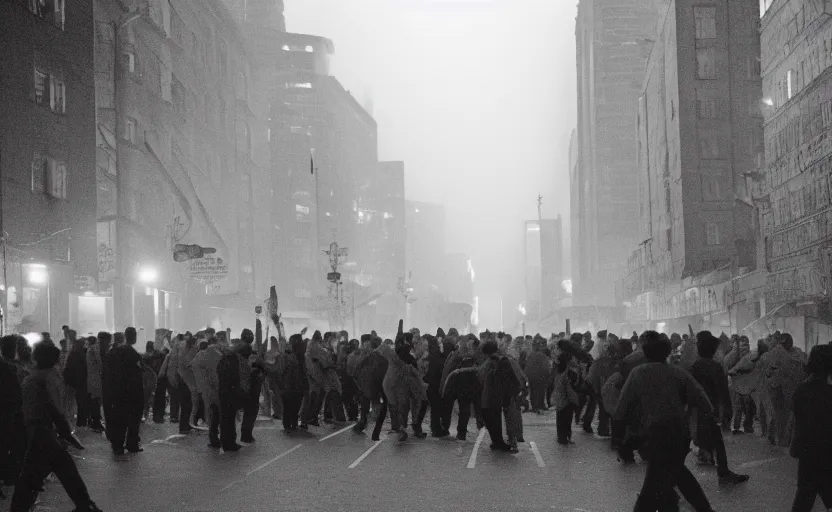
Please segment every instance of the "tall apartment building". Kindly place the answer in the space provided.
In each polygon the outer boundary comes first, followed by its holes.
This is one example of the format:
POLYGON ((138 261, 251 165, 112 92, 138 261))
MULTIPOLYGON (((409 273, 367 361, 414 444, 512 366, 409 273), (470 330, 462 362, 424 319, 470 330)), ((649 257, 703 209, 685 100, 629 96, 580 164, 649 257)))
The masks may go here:
POLYGON ((525 222, 524 236, 525 244, 525 305, 529 322, 536 323, 549 317, 556 311, 558 300, 563 297, 562 285, 563 269, 562 222, 559 216, 557 219, 530 220, 525 222))
POLYGON ((578 167, 574 174, 571 218, 577 219, 577 225, 572 226, 572 244, 576 246, 572 260, 573 302, 577 305, 611 306, 615 304, 614 281, 626 271, 626 250, 639 242, 638 223, 638 150, 633 127, 636 121, 637 104, 650 50, 655 39, 658 9, 663 0, 580 0, 576 25, 578 113, 577 146, 578 167))
MULTIPOLYGON (((625 281, 625 298, 632 303, 649 303, 634 320, 662 321, 694 316, 710 318, 708 327, 716 328, 727 322, 728 306, 725 284, 738 267, 754 267, 752 208, 747 189, 747 176, 754 171, 762 145, 762 99, 759 62, 758 0, 723 0, 702 4, 694 0, 671 0, 661 18, 658 37, 651 53, 641 96, 638 101, 638 120, 640 231, 641 244, 632 246, 631 273, 625 281)), ((684 319, 677 328, 691 324, 699 328, 696 322, 684 319)))
POLYGON ((808 349, 815 344, 825 342, 832 334, 830 324, 829 284, 832 273, 832 206, 830 202, 832 146, 828 143, 832 126, 832 82, 830 44, 832 37, 832 8, 828 4, 803 0, 767 0, 762 3, 761 37, 762 91, 764 99, 764 133, 765 171, 755 178, 753 193, 758 210, 761 228, 758 236, 760 267, 769 272, 761 293, 766 326, 772 325, 792 333, 798 345, 808 349))
POLYGON ((269 158, 265 106, 257 88, 253 87, 245 39, 230 12, 220 0, 161 0, 129 1, 95 0, 95 59, 97 138, 99 276, 103 292, 114 296, 115 328, 134 325, 147 331, 161 327, 181 330, 197 323, 218 327, 248 325, 254 300, 267 296, 271 274, 267 224, 271 185, 266 171, 269 158), (214 252, 183 251, 184 246, 206 247, 214 252))
POLYGON ((95 98, 93 61, 94 45, 93 7, 91 1, 30 2, 21 0, 0 2, 0 103, 0 241, 2 332, 48 332, 57 337, 63 324, 71 317, 81 333, 110 326, 97 313, 98 298, 88 296, 97 291, 95 228, 96 181, 95 172, 95 98))

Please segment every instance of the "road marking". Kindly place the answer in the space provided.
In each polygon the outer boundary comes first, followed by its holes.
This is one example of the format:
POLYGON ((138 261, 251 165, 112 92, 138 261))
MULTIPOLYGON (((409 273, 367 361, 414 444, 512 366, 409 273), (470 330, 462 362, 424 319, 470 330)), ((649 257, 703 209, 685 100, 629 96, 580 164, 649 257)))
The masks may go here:
POLYGON ((772 458, 744 463, 738 466, 740 468, 748 468, 755 467, 763 465, 767 463, 773 462, 781 459, 781 457, 772 458))
POLYGON ((355 424, 353 424, 345 427, 320 439, 319 442, 322 442, 328 439, 338 435, 352 428, 355 424))
POLYGON ((545 467, 545 464, 542 457, 540 452, 535 442, 531 441, 530 440, 529 445, 534 455, 537 462, 538 466, 542 468, 545 467))
POLYGON ((386 438, 377 441, 368 449, 357 459, 347 468, 352 469, 356 467, 380 445, 386 438))
POLYGON ((475 444, 467 465, 467 469, 473 469, 475 466, 479 447, 485 435, 486 429, 482 428, 480 431, 475 443, 475 444))
POLYGON ((267 467, 272 464, 278 460, 300 448, 303 444, 298 444, 292 448, 280 454, 269 461, 254 469, 246 473, 246 478, 247 477, 267 467))

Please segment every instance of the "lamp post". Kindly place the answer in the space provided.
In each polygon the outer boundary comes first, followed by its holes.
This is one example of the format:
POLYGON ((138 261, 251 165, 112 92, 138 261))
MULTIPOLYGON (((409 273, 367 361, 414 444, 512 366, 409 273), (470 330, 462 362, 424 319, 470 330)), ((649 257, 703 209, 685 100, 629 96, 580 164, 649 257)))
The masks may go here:
POLYGON ((327 274, 327 280, 331 283, 335 285, 335 298, 337 311, 337 315, 341 324, 339 327, 343 324, 344 318, 344 304, 342 303, 341 288, 342 283, 341 278, 341 274, 337 271, 342 259, 348 257, 348 247, 340 248, 336 240, 330 244, 329 250, 323 251, 329 258, 330 267, 332 271, 327 274))

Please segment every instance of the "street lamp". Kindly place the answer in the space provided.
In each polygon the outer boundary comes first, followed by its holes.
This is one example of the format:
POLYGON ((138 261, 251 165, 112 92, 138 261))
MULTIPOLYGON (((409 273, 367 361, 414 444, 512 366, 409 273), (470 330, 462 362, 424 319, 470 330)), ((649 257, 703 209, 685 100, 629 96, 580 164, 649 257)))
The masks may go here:
POLYGON ((26 275, 29 282, 34 285, 41 286, 48 284, 49 280, 48 272, 46 266, 41 264, 28 264, 26 275))
POLYGON ((144 284, 151 284, 155 282, 158 278, 158 272, 155 268, 151 267, 141 267, 138 272, 138 277, 140 282, 144 284))

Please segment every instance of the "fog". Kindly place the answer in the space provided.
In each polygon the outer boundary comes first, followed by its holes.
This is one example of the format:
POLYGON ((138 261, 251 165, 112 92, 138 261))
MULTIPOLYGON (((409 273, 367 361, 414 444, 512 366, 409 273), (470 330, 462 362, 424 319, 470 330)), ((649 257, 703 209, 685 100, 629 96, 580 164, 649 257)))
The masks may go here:
POLYGON ((447 250, 469 254, 477 273, 476 292, 480 299, 480 327, 499 328, 500 297, 513 309, 522 299, 522 221, 537 216, 536 196, 544 195, 543 216, 564 218, 564 273, 569 276, 568 224, 569 200, 568 150, 570 133, 576 123, 574 28, 577 2, 566 0, 286 0, 287 31, 325 35, 335 42, 332 72, 362 104, 371 97, 379 130, 379 160, 405 160, 406 169, 406 198, 444 203, 448 215, 447 250))

